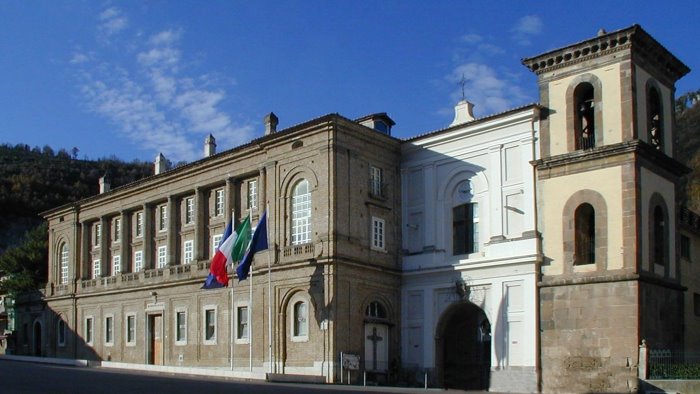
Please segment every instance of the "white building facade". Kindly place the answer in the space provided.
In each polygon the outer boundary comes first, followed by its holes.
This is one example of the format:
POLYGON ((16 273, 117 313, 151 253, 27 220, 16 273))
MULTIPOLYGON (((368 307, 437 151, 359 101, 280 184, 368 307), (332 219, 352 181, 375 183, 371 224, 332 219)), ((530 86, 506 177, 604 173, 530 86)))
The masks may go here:
POLYGON ((429 370, 434 384, 468 389, 537 392, 536 360, 537 348, 537 273, 538 259, 533 166, 529 163, 536 159, 539 127, 539 107, 531 105, 475 121, 470 113, 471 105, 457 105, 455 121, 449 128, 411 139, 402 145, 402 225, 404 255, 402 265, 402 359, 404 367, 429 370))

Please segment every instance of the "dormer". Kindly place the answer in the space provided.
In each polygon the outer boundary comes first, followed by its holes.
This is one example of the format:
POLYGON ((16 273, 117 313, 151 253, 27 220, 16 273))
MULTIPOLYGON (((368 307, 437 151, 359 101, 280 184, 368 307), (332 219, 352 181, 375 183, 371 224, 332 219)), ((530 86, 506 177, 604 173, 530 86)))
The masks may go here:
POLYGON ((675 82, 691 70, 637 25, 610 33, 601 30, 596 37, 530 58, 523 59, 522 63, 537 75, 540 92, 540 102, 545 108, 541 128, 541 141, 542 157, 553 156, 579 151, 594 150, 602 147, 635 140, 640 140, 670 157, 674 157, 673 137, 672 133, 675 87, 675 82))
POLYGON ((375 114, 371 114, 355 120, 358 123, 364 126, 368 127, 384 134, 391 135, 391 127, 395 125, 395 122, 385 113, 379 113, 375 114))

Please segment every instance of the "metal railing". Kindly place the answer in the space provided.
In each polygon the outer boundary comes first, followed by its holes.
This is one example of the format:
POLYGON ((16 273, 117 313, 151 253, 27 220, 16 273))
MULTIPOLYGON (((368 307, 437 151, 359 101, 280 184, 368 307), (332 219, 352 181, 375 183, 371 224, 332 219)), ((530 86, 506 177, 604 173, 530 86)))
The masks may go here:
POLYGON ((668 349, 649 349, 648 362, 648 379, 680 379, 684 380, 691 379, 700 379, 700 352, 673 351, 668 349))

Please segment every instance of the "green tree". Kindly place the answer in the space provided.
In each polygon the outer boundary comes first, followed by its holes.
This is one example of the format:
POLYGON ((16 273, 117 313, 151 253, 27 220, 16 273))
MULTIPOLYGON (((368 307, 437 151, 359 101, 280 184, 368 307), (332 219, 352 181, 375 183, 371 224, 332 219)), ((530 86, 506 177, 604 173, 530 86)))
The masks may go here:
POLYGON ((45 283, 47 278, 48 236, 46 223, 42 223, 26 233, 24 241, 20 245, 10 248, 0 256, 0 271, 3 277, 0 281, 0 293, 15 294, 26 291, 35 290, 41 283, 45 283))

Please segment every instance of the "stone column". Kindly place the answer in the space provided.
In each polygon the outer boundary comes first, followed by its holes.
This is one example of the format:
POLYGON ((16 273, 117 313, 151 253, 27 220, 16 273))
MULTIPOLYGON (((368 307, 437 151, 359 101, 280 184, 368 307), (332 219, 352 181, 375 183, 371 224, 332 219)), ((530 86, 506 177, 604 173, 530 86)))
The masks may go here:
POLYGON ((179 219, 179 208, 178 210, 179 199, 173 196, 168 196, 167 207, 167 221, 166 225, 167 231, 166 237, 167 251, 167 256, 166 265, 169 266, 179 264, 178 258, 179 242, 177 231, 179 219))
POLYGON ((203 189, 196 186, 195 191, 194 202, 195 206, 195 210, 194 249, 194 263, 204 259, 205 259, 206 232, 205 229, 206 223, 208 216, 208 211, 206 201, 207 201, 205 193, 203 189))
POLYGON ((120 218, 121 222, 120 254, 121 264, 121 272, 131 272, 131 249, 130 245, 131 235, 131 216, 129 211, 123 210, 122 209, 120 218))
POLYGON ((257 206, 258 216, 262 215, 266 207, 267 201, 267 173, 266 166, 264 166, 259 169, 258 194, 258 202, 257 206))
POLYGON ((143 206, 143 234, 142 232, 143 240, 143 270, 154 268, 154 261, 153 250, 155 222, 154 221, 154 211, 152 205, 145 203, 143 206))
POLYGON ((109 261, 110 255, 110 223, 105 216, 101 217, 100 218, 101 233, 100 242, 100 277, 109 276, 111 266, 109 261))
POLYGON ((225 224, 233 220, 235 224, 236 217, 235 212, 233 212, 235 204, 235 197, 234 199, 236 182, 234 178, 226 178, 226 185, 224 191, 224 195, 225 205, 224 210, 225 224))
POLYGON ((80 242, 81 246, 79 259, 80 272, 79 279, 89 279, 91 270, 90 268, 91 264, 90 251, 90 233, 91 235, 90 227, 90 223, 86 222, 81 222, 81 233, 80 242))

